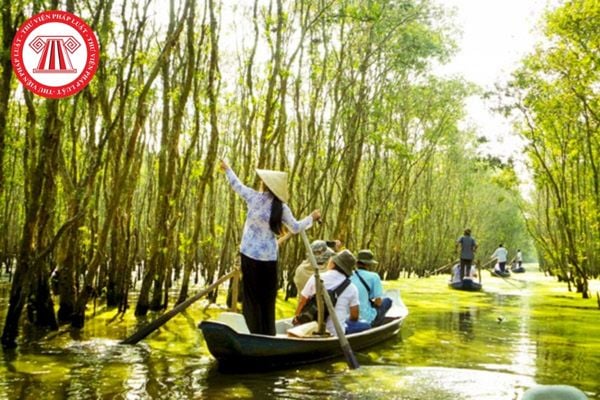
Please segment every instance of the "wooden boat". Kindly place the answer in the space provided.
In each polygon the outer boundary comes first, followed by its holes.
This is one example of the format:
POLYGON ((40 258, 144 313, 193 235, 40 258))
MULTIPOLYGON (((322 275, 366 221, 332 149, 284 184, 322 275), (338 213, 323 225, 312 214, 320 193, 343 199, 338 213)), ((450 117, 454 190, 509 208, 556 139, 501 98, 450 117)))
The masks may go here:
POLYGON ((514 266, 511 268, 511 272, 514 273, 523 273, 525 272, 525 268, 522 266, 514 266))
POLYGON ((496 265, 492 270, 491 268, 490 272, 492 276, 501 277, 509 277, 511 274, 509 270, 507 269, 503 272, 500 270, 498 264, 496 264, 496 265))
POLYGON ((507 270, 504 271, 504 272, 496 270, 491 270, 491 274, 492 276, 501 277, 508 277, 512 274, 507 270))
MULTIPOLYGON (((200 323, 199 327, 202 331, 209 350, 217 360, 219 370, 223 372, 256 372, 284 368, 326 360, 343 355, 338 338, 334 336, 320 337, 321 336, 293 337, 289 336, 287 330, 293 327, 290 319, 276 321, 277 336, 250 334, 241 314, 227 313, 222 313, 216 321, 208 320, 200 323)), ((370 347, 394 336, 399 332, 402 324, 408 314, 407 308, 399 297, 386 292, 386 296, 392 297, 393 305, 386 315, 385 321, 383 325, 362 332, 346 335, 352 349, 356 351, 370 347)))
POLYGON ((482 284, 474 281, 475 280, 469 279, 464 279, 461 281, 449 282, 449 287, 453 289, 459 290, 470 291, 478 291, 482 289, 482 284))
POLYGON ((481 283, 476 282, 473 278, 478 277, 478 272, 475 265, 470 270, 469 277, 464 277, 461 281, 460 272, 460 264, 455 264, 452 270, 451 277, 448 283, 449 287, 453 289, 459 290, 470 291, 478 291, 482 289, 481 283))

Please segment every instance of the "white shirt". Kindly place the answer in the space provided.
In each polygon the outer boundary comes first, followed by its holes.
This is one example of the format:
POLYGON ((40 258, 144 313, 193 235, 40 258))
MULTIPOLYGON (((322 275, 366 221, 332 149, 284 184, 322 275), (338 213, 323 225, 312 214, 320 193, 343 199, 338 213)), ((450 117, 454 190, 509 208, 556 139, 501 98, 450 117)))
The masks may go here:
POLYGON ((498 262, 506 262, 507 260, 508 251, 504 247, 500 247, 498 248, 497 248, 491 258, 497 258, 498 262))
MULTIPOLYGON (((359 306, 358 288, 351 282, 350 284, 340 295, 335 306, 335 311, 339 321, 343 329, 345 328, 345 321, 350 317, 350 307, 359 306)), ((336 270, 329 270, 319 275, 322 281, 325 289, 328 290, 334 289, 340 285, 346 278, 346 276, 336 270)), ((314 274, 307 282, 303 289, 301 295, 309 299, 316 293, 314 274)), ((330 317, 327 318, 326 327, 327 331, 333 335, 336 335, 334 324, 330 317)))

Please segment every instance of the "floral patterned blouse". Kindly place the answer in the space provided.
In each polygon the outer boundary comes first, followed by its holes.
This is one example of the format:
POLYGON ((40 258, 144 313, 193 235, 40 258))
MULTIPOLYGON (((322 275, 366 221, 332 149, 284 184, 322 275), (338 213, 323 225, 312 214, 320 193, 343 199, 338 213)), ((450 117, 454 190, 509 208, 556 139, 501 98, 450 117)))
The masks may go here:
MULTIPOLYGON (((250 258, 261 261, 276 261, 278 258, 278 248, 276 236, 270 228, 269 224, 273 195, 269 192, 258 192, 242 184, 230 167, 226 171, 226 176, 234 191, 242 197, 247 205, 247 214, 240 249, 241 253, 250 258)), ((288 205, 284 203, 283 206, 282 221, 292 233, 297 233, 312 226, 313 220, 310 215, 298 222, 292 214, 288 205)))

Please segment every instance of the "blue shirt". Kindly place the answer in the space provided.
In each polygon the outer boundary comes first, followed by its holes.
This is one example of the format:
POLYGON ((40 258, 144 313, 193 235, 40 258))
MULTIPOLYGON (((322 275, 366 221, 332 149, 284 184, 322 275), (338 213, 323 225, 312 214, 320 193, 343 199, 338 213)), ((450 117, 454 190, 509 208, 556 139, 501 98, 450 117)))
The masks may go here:
POLYGON ((466 260, 473 260, 474 256, 474 249, 476 245, 475 239, 468 235, 462 235, 457 241, 457 243, 461 244, 461 253, 460 258, 466 260))
MULTIPOLYGON (((250 258, 261 261, 276 261, 278 258, 278 248, 276 236, 270 228, 269 224, 273 195, 269 192, 258 192, 242 184, 236 175, 231 169, 227 169, 226 174, 227 178, 233 189, 237 193, 243 198, 247 205, 247 214, 240 248, 240 252, 250 258)), ((297 222, 287 204, 283 204, 282 221, 292 233, 297 233, 311 226, 313 221, 311 215, 297 222)))
POLYGON ((351 282, 355 284, 358 289, 359 295, 359 318, 370 323, 374 320, 377 314, 376 308, 372 307, 369 300, 369 294, 365 286, 356 274, 358 273, 370 288, 371 295, 370 298, 374 299, 378 297, 383 297, 383 290, 380 277, 377 273, 361 269, 356 269, 351 277, 351 282))

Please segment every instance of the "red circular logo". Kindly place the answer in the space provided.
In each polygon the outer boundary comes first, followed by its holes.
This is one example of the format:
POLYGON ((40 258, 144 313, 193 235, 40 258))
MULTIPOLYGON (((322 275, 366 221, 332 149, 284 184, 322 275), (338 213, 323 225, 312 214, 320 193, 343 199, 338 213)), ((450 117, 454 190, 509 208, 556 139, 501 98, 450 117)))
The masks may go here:
POLYGON ((48 98, 61 98, 73 95, 84 89, 92 79, 97 69, 100 55, 98 42, 94 33, 84 21, 75 15, 68 12, 55 10, 39 13, 30 18, 21 25, 14 38, 11 49, 11 62, 16 76, 26 89, 38 95, 48 98))

